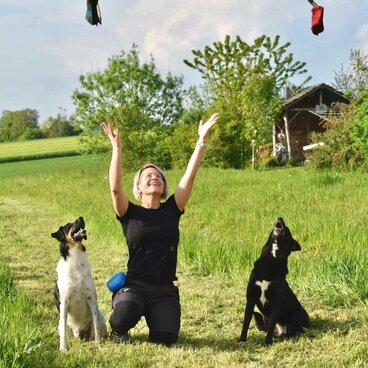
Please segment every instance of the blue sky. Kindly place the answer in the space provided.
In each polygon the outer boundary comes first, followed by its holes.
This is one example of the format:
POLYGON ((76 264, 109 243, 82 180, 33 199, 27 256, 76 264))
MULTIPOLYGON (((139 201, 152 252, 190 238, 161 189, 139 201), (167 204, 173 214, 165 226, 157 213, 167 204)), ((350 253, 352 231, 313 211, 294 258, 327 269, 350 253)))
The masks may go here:
POLYGON ((74 106, 70 97, 73 90, 79 87, 79 75, 104 69, 108 58, 124 50, 128 51, 134 43, 138 44, 143 61, 152 54, 161 73, 166 74, 169 70, 176 75, 183 74, 186 85, 200 84, 200 76, 183 63, 184 58, 191 58, 191 49, 203 49, 205 45, 224 40, 225 35, 239 36, 249 43, 262 34, 271 36, 280 35, 282 43, 291 42, 290 52, 294 54, 295 60, 305 61, 312 79, 311 84, 323 82, 330 85, 334 80, 334 71, 340 70, 341 65, 348 66, 350 49, 360 49, 368 55, 368 0, 324 0, 316 3, 325 7, 325 31, 318 36, 311 33, 311 6, 307 0, 106 0, 100 0, 102 26, 92 26, 85 20, 86 0, 31 0, 0 0, 0 113, 5 110, 37 109, 40 115, 40 124, 49 116, 56 116, 60 108, 66 109, 68 116, 74 112, 74 106))

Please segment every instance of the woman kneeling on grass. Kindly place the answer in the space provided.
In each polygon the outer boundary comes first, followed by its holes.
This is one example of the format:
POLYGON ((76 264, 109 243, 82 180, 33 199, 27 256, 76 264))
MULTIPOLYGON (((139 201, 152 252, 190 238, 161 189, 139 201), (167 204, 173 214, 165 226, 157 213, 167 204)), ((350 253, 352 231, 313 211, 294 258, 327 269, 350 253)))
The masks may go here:
POLYGON ((113 340, 117 342, 129 341, 129 330, 137 324, 141 317, 145 316, 149 331, 149 338, 151 342, 171 345, 177 341, 179 332, 181 311, 178 288, 172 283, 176 279, 177 251, 179 239, 179 220, 190 197, 195 177, 200 166, 210 130, 219 119, 219 114, 215 113, 205 123, 201 120, 198 130, 199 138, 186 170, 174 194, 169 197, 165 202, 160 202, 168 196, 168 186, 166 178, 162 170, 153 164, 146 165, 135 174, 133 191, 135 198, 141 201, 141 205, 136 205, 130 202, 122 189, 121 178, 122 157, 119 130, 113 130, 109 124, 103 123, 101 127, 112 143, 112 155, 109 174, 111 192, 113 205, 118 219, 122 226, 129 250, 127 281, 123 288, 113 294, 113 312, 110 318, 113 340))

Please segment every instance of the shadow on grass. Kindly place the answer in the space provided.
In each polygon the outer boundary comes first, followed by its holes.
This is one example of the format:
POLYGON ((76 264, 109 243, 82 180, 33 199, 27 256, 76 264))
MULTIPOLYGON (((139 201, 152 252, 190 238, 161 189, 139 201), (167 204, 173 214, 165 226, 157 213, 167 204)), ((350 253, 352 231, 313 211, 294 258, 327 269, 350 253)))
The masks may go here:
POLYGON ((182 333, 178 345, 185 348, 193 348, 197 349, 204 348, 210 348, 216 351, 244 351, 253 352, 263 347, 263 343, 264 339, 261 335, 253 336, 245 342, 240 343, 237 336, 233 338, 209 337, 195 337, 183 334, 182 333))
POLYGON ((313 339, 317 339, 321 338, 328 333, 332 333, 339 332, 340 335, 344 335, 348 333, 352 328, 358 327, 361 323, 357 319, 353 317, 348 320, 340 321, 342 320, 337 320, 331 317, 332 318, 312 317, 310 325, 306 332, 307 337, 313 339))
MULTIPOLYGON (((174 348, 188 350, 194 350, 209 349, 215 352, 246 352, 252 354, 268 348, 264 344, 265 334, 253 328, 249 332, 247 341, 239 343, 239 336, 227 337, 221 337, 221 330, 217 336, 194 336, 184 331, 180 331, 179 341, 171 347, 174 348)), ((274 345, 286 342, 297 343, 300 338, 302 344, 308 341, 312 342, 323 338, 326 334, 337 333, 344 335, 348 333, 353 328, 359 326, 360 322, 355 319, 351 319, 348 321, 338 321, 331 318, 326 318, 316 317, 311 319, 311 324, 310 328, 306 329, 305 333, 290 339, 273 338, 274 345)), ((130 346, 134 345, 138 348, 142 345, 148 344, 154 346, 155 344, 149 342, 148 333, 135 332, 131 334, 130 346)), ((116 346, 109 336, 103 343, 107 349, 110 344, 116 346)), ((54 340, 58 340, 58 334, 55 332, 54 340)), ((87 346, 92 342, 81 342, 87 346)))
MULTIPOLYGON (((230 352, 241 351, 245 351, 251 353, 255 352, 265 347, 264 345, 265 333, 253 329, 249 331, 247 342, 238 342, 239 335, 232 338, 226 337, 221 337, 221 333, 217 336, 205 336, 201 337, 191 335, 182 331, 180 333, 179 340, 175 347, 187 349, 196 349, 209 348, 215 351, 226 351, 230 352)), ((317 340, 321 339, 327 334, 334 334, 345 335, 353 328, 357 327, 361 324, 357 319, 353 318, 346 321, 341 321, 331 318, 313 317, 311 320, 310 328, 306 329, 305 333, 290 339, 286 339, 274 338, 274 343, 279 344, 285 341, 296 341, 304 337, 310 340, 317 340)), ((141 343, 148 342, 148 336, 145 334, 138 334, 133 336, 132 343, 141 343)))
MULTIPOLYGON (((252 352, 257 350, 263 346, 264 337, 260 335, 254 336, 246 342, 239 343, 238 337, 230 338, 210 337, 212 336, 202 337, 195 337, 180 331, 179 340, 173 347, 179 348, 190 349, 194 349, 196 350, 205 348, 209 348, 215 351, 221 352, 222 351, 245 351, 252 352)), ((136 334, 131 337, 131 343, 134 344, 149 343, 148 336, 147 334, 136 334)))

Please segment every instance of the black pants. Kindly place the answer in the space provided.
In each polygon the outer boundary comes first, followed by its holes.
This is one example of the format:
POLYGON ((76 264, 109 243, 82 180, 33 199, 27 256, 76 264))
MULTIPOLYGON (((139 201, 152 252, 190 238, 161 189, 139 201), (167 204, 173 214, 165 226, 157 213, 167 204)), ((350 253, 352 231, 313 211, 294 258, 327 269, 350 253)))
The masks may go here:
POLYGON ((138 323, 142 316, 145 317, 149 331, 149 337, 150 341, 167 345, 171 345, 177 341, 180 327, 181 308, 178 288, 173 285, 150 285, 137 281, 129 280, 125 286, 113 295, 113 312, 110 318, 110 324, 112 331, 121 334, 125 334, 138 323))

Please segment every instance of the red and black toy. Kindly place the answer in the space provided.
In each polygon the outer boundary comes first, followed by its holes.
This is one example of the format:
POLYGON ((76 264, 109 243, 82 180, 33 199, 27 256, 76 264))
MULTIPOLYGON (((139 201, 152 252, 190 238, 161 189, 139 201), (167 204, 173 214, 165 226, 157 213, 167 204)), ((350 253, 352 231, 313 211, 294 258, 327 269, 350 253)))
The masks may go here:
POLYGON ((308 0, 311 5, 313 6, 311 11, 312 13, 312 24, 311 29, 313 33, 313 34, 317 35, 322 32, 323 32, 324 28, 323 19, 324 12, 324 8, 323 7, 318 5, 312 0, 308 0))

